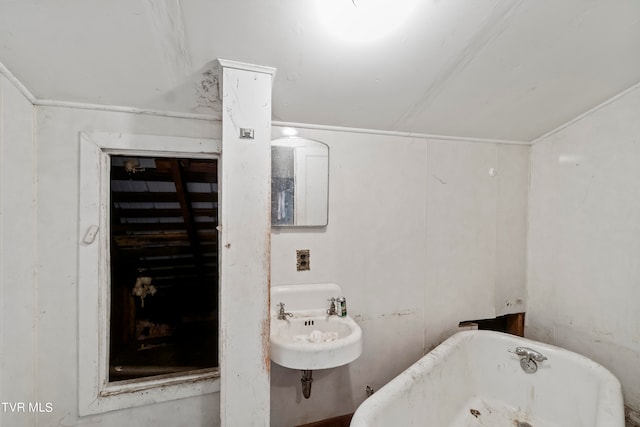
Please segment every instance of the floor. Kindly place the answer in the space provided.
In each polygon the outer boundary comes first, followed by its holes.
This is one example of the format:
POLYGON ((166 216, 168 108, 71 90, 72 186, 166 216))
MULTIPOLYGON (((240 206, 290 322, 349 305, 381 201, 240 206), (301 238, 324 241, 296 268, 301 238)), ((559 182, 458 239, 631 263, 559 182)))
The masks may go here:
POLYGON ((354 414, 348 414, 341 416, 337 417, 316 422, 308 424, 297 426, 298 427, 349 427, 350 422, 354 414))

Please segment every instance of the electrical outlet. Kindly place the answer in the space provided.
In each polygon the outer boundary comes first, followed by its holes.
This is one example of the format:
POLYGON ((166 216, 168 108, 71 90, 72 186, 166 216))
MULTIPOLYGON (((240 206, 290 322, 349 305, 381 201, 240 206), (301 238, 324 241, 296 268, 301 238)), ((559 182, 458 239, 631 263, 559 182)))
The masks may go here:
POLYGON ((297 271, 303 271, 310 270, 310 251, 308 250, 296 250, 296 263, 297 271))

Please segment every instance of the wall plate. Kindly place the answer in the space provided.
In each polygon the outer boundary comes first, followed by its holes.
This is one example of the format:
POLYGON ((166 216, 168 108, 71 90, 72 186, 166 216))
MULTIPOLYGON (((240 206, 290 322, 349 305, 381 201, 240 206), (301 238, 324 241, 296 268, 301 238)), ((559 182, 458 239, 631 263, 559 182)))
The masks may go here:
POLYGON ((305 271, 310 270, 310 251, 308 250, 296 250, 296 265, 297 271, 305 271))
POLYGON ((240 128, 240 138, 243 139, 254 139, 254 129, 248 128, 240 128))

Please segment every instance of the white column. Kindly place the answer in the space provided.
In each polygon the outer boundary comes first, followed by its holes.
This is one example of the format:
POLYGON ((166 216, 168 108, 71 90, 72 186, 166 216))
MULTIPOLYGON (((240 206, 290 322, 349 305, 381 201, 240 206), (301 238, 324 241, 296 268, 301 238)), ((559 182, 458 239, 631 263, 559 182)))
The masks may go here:
POLYGON ((268 426, 270 421, 270 368, 269 343, 270 231, 270 155, 271 125, 271 91, 274 69, 223 60, 219 60, 222 70, 221 94, 223 114, 221 186, 220 198, 221 202, 220 334, 221 400, 221 426, 268 426), (241 133, 245 129, 253 134, 251 138, 242 138, 241 133))

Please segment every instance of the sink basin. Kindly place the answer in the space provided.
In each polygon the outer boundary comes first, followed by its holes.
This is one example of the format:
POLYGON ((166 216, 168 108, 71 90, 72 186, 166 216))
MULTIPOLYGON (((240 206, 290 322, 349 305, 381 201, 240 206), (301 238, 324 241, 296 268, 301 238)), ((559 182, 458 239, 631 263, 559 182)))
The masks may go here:
POLYGON ((271 322, 271 358, 275 363, 288 368, 304 370, 310 370, 331 368, 350 363, 359 357, 362 352, 362 330, 351 317, 329 316, 325 314, 315 313, 294 312, 294 316, 280 321, 275 315, 271 322))
POLYGON ((301 370, 311 370, 332 368, 347 364, 357 359, 362 353, 363 345, 361 328, 350 316, 342 317, 335 315, 327 315, 326 311, 330 303, 326 300, 341 295, 342 291, 337 284, 315 284, 272 287, 272 304, 285 303, 287 312, 293 314, 283 320, 277 319, 277 310, 273 309, 271 313, 271 329, 270 336, 272 361, 284 367, 301 370))

